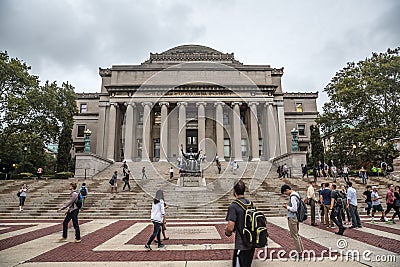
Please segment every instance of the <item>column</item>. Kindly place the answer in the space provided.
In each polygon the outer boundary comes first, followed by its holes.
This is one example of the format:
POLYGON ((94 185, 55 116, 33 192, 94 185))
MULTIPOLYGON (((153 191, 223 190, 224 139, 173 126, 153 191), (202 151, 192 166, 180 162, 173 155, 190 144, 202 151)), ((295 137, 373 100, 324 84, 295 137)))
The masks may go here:
POLYGON ((277 128, 276 122, 274 118, 274 108, 272 102, 270 102, 265 104, 267 109, 267 122, 266 126, 267 128, 268 150, 268 156, 269 158, 273 158, 277 156, 277 128))
POLYGON ((277 107, 278 120, 279 130, 280 149, 280 151, 281 155, 287 153, 286 131, 285 122, 284 112, 284 108, 283 103, 280 103, 277 107))
POLYGON ((241 103, 239 102, 234 102, 232 103, 233 109, 233 144, 232 144, 234 156, 234 161, 242 161, 241 146, 241 126, 240 111, 240 107, 241 103))
POLYGON ((104 146, 106 139, 105 130, 107 129, 106 124, 106 105, 102 103, 99 106, 99 116, 97 132, 97 139, 96 154, 102 157, 106 157, 106 154, 104 146))
POLYGON ((161 107, 161 118, 160 139, 160 162, 167 162, 168 160, 168 111, 169 103, 167 102, 160 102, 159 104, 161 107))
POLYGON ((222 102, 217 102, 215 103, 216 113, 215 119, 216 121, 216 144, 217 154, 220 162, 221 161, 225 161, 224 156, 224 136, 223 117, 223 107, 224 103, 222 102))
POLYGON ((128 162, 132 162, 133 155, 132 152, 134 142, 133 136, 134 126, 133 121, 134 123, 134 113, 135 103, 126 103, 127 108, 126 111, 126 115, 125 136, 125 142, 124 153, 125 157, 124 159, 128 162))
POLYGON ((110 103, 109 115, 108 132, 107 153, 107 158, 113 161, 114 161, 115 151, 115 143, 116 123, 116 113, 117 103, 110 103))
POLYGON ((250 115, 251 131, 250 135, 251 143, 251 150, 252 160, 250 161, 260 161, 259 152, 259 140, 258 127, 257 112, 257 108, 258 102, 251 102, 249 103, 250 109, 250 115))
POLYGON ((143 102, 142 105, 144 107, 143 116, 143 122, 142 149, 142 161, 150 161, 150 153, 151 145, 150 147, 151 137, 151 113, 152 103, 150 102, 143 102))
POLYGON ((183 147, 183 151, 186 151, 186 110, 187 102, 178 102, 177 104, 179 108, 179 119, 178 117, 179 123, 178 144, 180 150, 180 146, 182 143, 183 147))
POLYGON ((196 105, 198 109, 198 139, 199 149, 203 151, 204 154, 205 152, 205 126, 206 128, 205 122, 206 118, 205 117, 205 109, 206 103, 204 102, 197 102, 196 105))

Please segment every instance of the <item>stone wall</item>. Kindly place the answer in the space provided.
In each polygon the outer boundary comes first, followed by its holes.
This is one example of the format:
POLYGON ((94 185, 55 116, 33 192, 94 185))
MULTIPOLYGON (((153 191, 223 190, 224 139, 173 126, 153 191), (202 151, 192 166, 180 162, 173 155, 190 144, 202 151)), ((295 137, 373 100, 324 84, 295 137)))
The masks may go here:
POLYGON ((95 175, 105 169, 112 164, 113 164, 113 161, 106 159, 100 157, 94 154, 88 153, 78 153, 77 155, 76 153, 75 174, 75 178, 78 179, 85 179, 93 177, 95 175))
POLYGON ((286 163, 289 168, 290 168, 292 177, 301 177, 302 175, 301 164, 306 164, 306 156, 307 152, 303 152, 299 151, 300 152, 293 152, 285 154, 282 155, 273 159, 273 163, 278 166, 280 165, 284 165, 286 163))

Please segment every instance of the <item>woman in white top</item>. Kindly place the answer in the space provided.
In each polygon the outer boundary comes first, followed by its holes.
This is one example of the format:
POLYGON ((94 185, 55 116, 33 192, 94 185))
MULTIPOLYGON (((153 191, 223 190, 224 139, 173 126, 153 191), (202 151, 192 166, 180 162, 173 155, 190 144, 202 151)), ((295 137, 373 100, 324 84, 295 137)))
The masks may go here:
POLYGON ((150 246, 151 242, 152 243, 156 236, 157 236, 158 244, 158 248, 163 248, 164 246, 161 242, 161 231, 164 220, 165 211, 164 208, 163 194, 161 190, 157 190, 156 196, 153 200, 151 214, 151 220, 154 226, 154 229, 152 234, 144 247, 148 250, 152 250, 150 246))
POLYGON ((26 199, 26 193, 28 189, 27 185, 25 184, 24 183, 19 191, 20 195, 19 196, 19 207, 20 211, 23 211, 24 204, 26 199))

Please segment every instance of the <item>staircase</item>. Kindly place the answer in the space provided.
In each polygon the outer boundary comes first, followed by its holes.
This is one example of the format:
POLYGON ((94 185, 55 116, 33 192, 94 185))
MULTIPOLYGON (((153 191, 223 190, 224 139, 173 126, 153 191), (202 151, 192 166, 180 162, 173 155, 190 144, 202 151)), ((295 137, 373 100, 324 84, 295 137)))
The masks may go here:
MULTIPOLYGON (((241 162, 238 170, 235 174, 226 162, 222 162, 222 171, 219 175, 215 163, 202 163, 203 177, 203 185, 194 187, 186 187, 178 186, 179 180, 177 168, 169 163, 165 162, 133 162, 128 164, 133 176, 130 180, 131 191, 122 192, 122 163, 118 162, 113 164, 86 182, 89 192, 84 208, 80 213, 80 219, 112 218, 129 219, 150 219, 151 203, 156 191, 161 188, 164 192, 165 200, 168 205, 167 218, 188 219, 201 219, 210 218, 225 219, 228 205, 233 201, 232 189, 235 182, 241 178, 247 186, 246 197, 253 201, 256 206, 269 217, 287 215, 282 207, 288 198, 280 194, 280 188, 284 183, 288 184, 304 198, 308 185, 308 179, 294 178, 277 179, 275 168, 268 162, 241 162), (118 173, 118 193, 111 194, 109 180, 116 169, 118 173), (142 179, 141 168, 145 166, 148 179, 142 179), (169 179, 169 170, 172 165, 174 169, 174 178, 169 179)), ((0 196, 0 219, 62 218, 63 214, 55 211, 69 199, 69 183, 75 179, 68 180, 41 180, 37 182, 30 180, 14 180, 0 181, 1 191, 0 196), (24 182, 30 185, 24 211, 20 212, 18 206, 17 190, 24 182)), ((372 185, 380 185, 380 195, 385 196, 387 184, 393 182, 387 178, 379 177, 371 177, 368 182, 372 185)), ((352 178, 353 184, 357 192, 362 207, 364 202, 361 195, 365 188, 359 178, 352 178)), ((343 182, 342 178, 338 178, 338 183, 343 182)), ((329 180, 318 180, 319 183, 329 180)), ((79 181, 79 186, 84 181, 79 181)), ((363 214, 362 208, 359 212, 363 214)))

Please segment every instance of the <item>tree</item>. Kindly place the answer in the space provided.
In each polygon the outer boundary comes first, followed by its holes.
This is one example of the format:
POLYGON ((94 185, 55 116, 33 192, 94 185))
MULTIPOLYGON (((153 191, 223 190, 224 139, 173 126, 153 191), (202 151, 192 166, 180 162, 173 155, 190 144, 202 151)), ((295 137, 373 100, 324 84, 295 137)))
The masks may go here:
POLYGON ((319 127, 316 125, 311 125, 310 128, 310 134, 311 152, 311 156, 310 160, 313 167, 317 165, 319 160, 322 162, 324 161, 324 150, 320 133, 319 127))
POLYGON ((72 145, 71 135, 64 134, 60 139, 60 135, 63 130, 67 133, 71 131, 73 123, 73 116, 77 111, 75 102, 76 97, 72 86, 66 83, 59 87, 56 82, 51 83, 47 82, 43 85, 39 85, 39 80, 37 76, 29 74, 30 67, 20 60, 16 58, 9 58, 7 52, 0 52, 0 161, 4 167, 8 168, 16 163, 20 163, 24 159, 24 165, 28 166, 33 173, 36 166, 44 166, 48 160, 44 152, 45 145, 50 143, 65 142, 66 145, 62 145, 64 150, 71 149, 72 145), (27 147, 27 151, 23 152, 25 147, 27 147))
POLYGON ((384 160, 391 163, 393 158, 398 156, 398 152, 393 147, 391 139, 400 136, 400 61, 399 52, 400 48, 395 49, 389 49, 384 53, 373 53, 371 57, 357 63, 348 63, 346 67, 336 73, 324 90, 328 95, 330 100, 323 106, 323 114, 317 120, 325 136, 332 136, 333 144, 328 155, 359 167, 365 164, 373 164, 378 161, 384 160))

